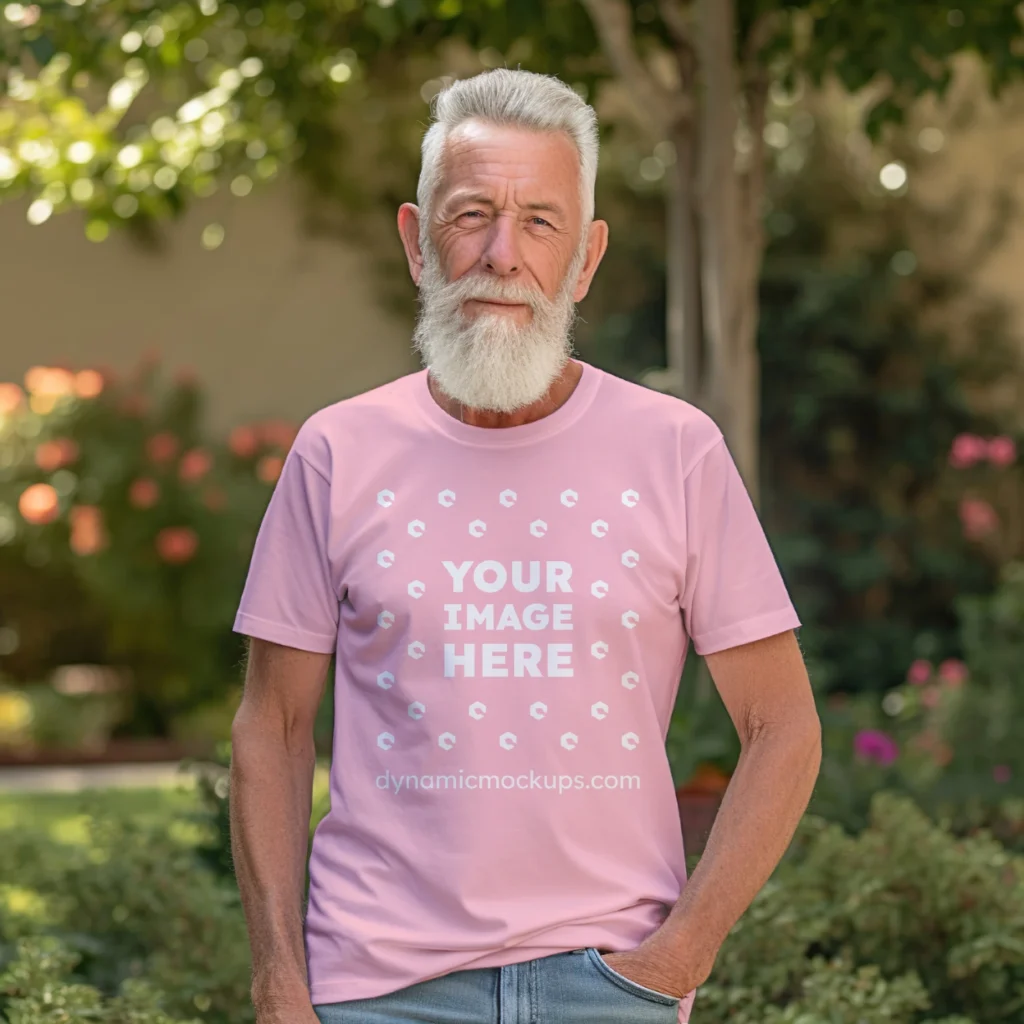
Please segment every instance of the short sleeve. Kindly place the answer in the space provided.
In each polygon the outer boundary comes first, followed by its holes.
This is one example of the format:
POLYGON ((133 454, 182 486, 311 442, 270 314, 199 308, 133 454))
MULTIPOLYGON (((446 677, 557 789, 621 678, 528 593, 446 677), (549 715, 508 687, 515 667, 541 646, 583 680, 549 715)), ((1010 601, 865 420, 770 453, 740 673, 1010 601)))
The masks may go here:
POLYGON ((330 493, 328 480, 308 463, 293 446, 288 455, 263 518, 253 550, 245 586, 233 627, 236 632, 303 650, 321 653, 335 653, 340 603, 334 587, 328 556, 330 493))
POLYGON ((720 437, 687 475, 684 485, 686 540, 684 584, 680 601, 685 627, 698 655, 710 654, 800 627, 800 622, 771 549, 748 492, 724 439, 720 437))

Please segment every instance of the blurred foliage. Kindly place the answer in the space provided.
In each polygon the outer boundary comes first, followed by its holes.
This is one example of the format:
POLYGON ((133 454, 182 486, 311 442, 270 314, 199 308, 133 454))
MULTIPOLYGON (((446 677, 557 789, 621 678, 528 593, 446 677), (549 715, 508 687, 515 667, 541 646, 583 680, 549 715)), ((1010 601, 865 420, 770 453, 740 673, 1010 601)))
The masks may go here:
MULTIPOLYGON (((1004 560, 1024 556, 1024 482, 1019 463, 963 469, 948 464, 952 445, 963 434, 1023 440, 1018 408, 994 401, 997 390, 1024 378, 1020 356, 1000 309, 970 295, 964 259, 979 263, 999 238, 993 235, 972 246, 944 244, 961 207, 948 208, 934 229, 912 193, 891 196, 869 183, 841 146, 802 104, 771 113, 790 141, 777 155, 766 220, 770 240, 761 282, 762 519, 804 627, 800 639, 818 691, 881 691, 898 683, 914 657, 963 657, 956 602, 962 596, 991 594, 1004 560), (969 534, 962 519, 964 498, 990 504, 1001 525, 983 537, 969 534)), ((656 199, 635 197, 631 221, 612 204, 611 232, 629 233, 628 254, 609 252, 607 275, 624 283, 624 304, 612 314, 609 295, 588 296, 588 322, 577 331, 587 359, 633 381, 663 359, 664 293, 660 287, 634 288, 633 281, 664 282, 660 234, 649 212, 656 199)), ((678 715, 707 714, 728 732, 732 726, 715 703, 703 712, 687 704, 678 715)), ((705 725, 693 720, 688 735, 715 744, 705 725)))
MULTIPOLYGON (((14 974, 15 989, 0 991, 0 1017, 16 1008, 4 1004, 10 996, 39 999, 41 993, 19 990, 27 973, 38 973, 31 956, 21 967, 12 967, 19 940, 52 936, 79 958, 72 976, 61 970, 66 980, 95 987, 109 998, 126 982, 143 979, 162 995, 162 1009, 173 1019, 200 1020, 225 1024, 252 1021, 249 942, 237 886, 226 885, 199 864, 193 847, 201 832, 177 818, 143 821, 113 812, 103 794, 80 794, 77 814, 42 827, 19 819, 17 827, 0 830, 5 879, 0 895, 0 955, 14 974)), ((131 1019, 117 1017, 108 1009, 110 1021, 131 1019)), ((91 998, 79 992, 74 998, 91 998)))
POLYGON ((35 367, 26 376, 27 394, 13 384, 2 385, 0 428, 0 627, 6 636, 0 666, 11 681, 32 682, 65 664, 101 664, 128 671, 127 702, 114 735, 222 734, 238 701, 237 678, 244 640, 230 631, 259 523, 296 428, 278 421, 237 428, 228 440, 207 441, 201 427, 201 391, 191 379, 163 387, 152 360, 133 378, 122 381, 96 371, 35 367))
POLYGON ((69 749, 95 752, 103 749, 123 713, 122 703, 117 694, 101 693, 62 693, 49 683, 18 686, 0 685, 0 749, 42 747, 48 749, 69 749))
POLYGON ((724 942, 708 983, 700 988, 695 1009, 706 1024, 763 1024, 767 1022, 850 1024, 880 1020, 904 1024, 955 1024, 1019 1020, 1024 1008, 1024 860, 1008 852, 988 835, 960 839, 934 824, 906 797, 881 792, 873 799, 869 826, 856 837, 814 815, 804 818, 789 854, 724 942))
MULTIPOLYGON (((907 798, 883 792, 873 799, 868 827, 857 836, 812 814, 802 821, 790 851, 723 945, 709 980, 698 993, 699 1012, 706 1021, 859 1023, 866 1019, 912 1024, 1016 1020, 1024 1003, 1024 861, 983 833, 963 840, 932 824, 907 798)), ((116 1024, 147 1024, 251 1022, 249 945, 235 882, 197 863, 195 848, 206 833, 178 817, 130 822, 106 794, 78 797, 76 815, 32 826, 23 819, 0 830, 0 854, 12 870, 0 893, 0 1019, 15 1021, 101 1020, 116 1024), (137 1003, 137 1012, 117 1003, 118 991, 137 1003), (47 1013, 46 987, 57 1004, 51 1017, 47 1013)))
POLYGON ((0 992, 6 996, 4 1019, 11 1024, 93 1024, 199 1024, 199 1018, 171 1018, 162 1010, 163 996, 147 979, 125 978, 118 994, 107 998, 98 988, 75 981, 72 971, 82 958, 59 939, 45 935, 19 939, 14 957, 0 976, 0 992))
MULTIPOLYGON (((1001 562, 1024 551, 965 534, 959 507, 970 483, 989 496, 1008 489, 1004 512, 1012 520, 1024 496, 1020 466, 977 471, 970 482, 948 460, 955 438, 966 432, 988 436, 1021 430, 1013 409, 999 408, 992 399, 997 384, 1022 377, 1020 355, 999 307, 970 298, 968 268, 958 265, 956 247, 947 245, 940 264, 924 247, 930 219, 910 195, 886 201, 860 185, 841 153, 818 133, 806 146, 806 163, 798 174, 776 175, 769 224, 774 230, 762 276, 761 303, 763 512, 777 555, 807 628, 801 636, 821 690, 880 690, 900 680, 912 658, 962 657, 955 601, 962 595, 991 593, 1001 562), (851 229, 863 240, 859 249, 843 243, 851 229)), ((977 263, 988 253, 974 249, 966 255, 977 263)), ((937 246, 951 226, 934 231, 937 246)))
POLYGON ((1024 714, 1019 667, 1013 676, 994 683, 976 675, 963 663, 949 658, 938 666, 921 658, 912 667, 905 682, 889 690, 880 700, 876 695, 835 695, 818 703, 823 730, 823 756, 821 770, 809 810, 856 832, 866 825, 873 795, 882 789, 907 793, 932 820, 945 822, 957 835, 967 835, 984 827, 1009 847, 1024 854, 1024 798, 1021 794, 1021 781, 1024 777, 1024 750, 1018 738, 1024 714))
MULTIPOLYGON (((217 744, 212 755, 207 759, 190 758, 182 761, 182 770, 194 776, 198 800, 194 809, 183 817, 197 824, 206 838, 196 844, 196 851, 203 865, 222 878, 234 877, 234 869, 230 830, 230 783, 231 743, 228 739, 217 744)), ((309 836, 311 843, 317 826, 330 809, 329 779, 330 767, 328 762, 317 765, 314 775, 309 836)), ((309 878, 307 862, 306 887, 308 891, 309 878)))
MULTIPOLYGON (((226 184, 240 197, 292 166, 316 191, 358 210, 357 195, 372 192, 392 209, 403 199, 384 194, 398 178, 414 174, 427 103, 442 83, 414 77, 417 67, 454 47, 478 54, 478 67, 516 66, 559 75, 590 94, 611 76, 587 13, 577 0, 376 0, 239 2, 160 0, 69 0, 36 4, 8 4, 0 28, 0 67, 5 100, 0 108, 0 199, 28 195, 30 221, 40 224, 55 212, 80 210, 90 239, 103 240, 114 226, 131 224, 145 234, 158 219, 179 215, 195 197, 208 197, 226 184), (365 162, 366 131, 386 134, 389 162, 365 162)), ((961 9, 919 4, 897 6, 878 0, 852 6, 839 0, 739 0, 736 13, 740 40, 760 21, 770 30, 764 56, 775 79, 788 88, 803 73, 816 83, 833 74, 850 90, 883 83, 866 108, 866 128, 875 137, 885 124, 899 121, 914 98, 927 91, 943 94, 950 81, 953 55, 974 50, 987 62, 994 91, 1020 74, 1024 61, 1017 49, 1023 31, 1015 0, 975 0, 961 9)), ((667 52, 671 36, 654 2, 632 0, 632 31, 640 53, 667 52)), ((216 229, 203 242, 212 248, 220 241, 216 229)))

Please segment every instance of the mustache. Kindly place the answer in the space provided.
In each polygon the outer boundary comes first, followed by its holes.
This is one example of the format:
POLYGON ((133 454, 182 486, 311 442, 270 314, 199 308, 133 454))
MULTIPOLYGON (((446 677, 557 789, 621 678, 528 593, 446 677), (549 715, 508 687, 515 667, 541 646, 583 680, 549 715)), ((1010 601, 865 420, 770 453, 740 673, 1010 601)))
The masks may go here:
POLYGON ((461 277, 452 282, 445 283, 433 290, 436 297, 443 302, 457 305, 470 300, 498 301, 528 305, 534 310, 548 308, 552 301, 539 289, 521 282, 508 281, 476 275, 468 277, 461 277))

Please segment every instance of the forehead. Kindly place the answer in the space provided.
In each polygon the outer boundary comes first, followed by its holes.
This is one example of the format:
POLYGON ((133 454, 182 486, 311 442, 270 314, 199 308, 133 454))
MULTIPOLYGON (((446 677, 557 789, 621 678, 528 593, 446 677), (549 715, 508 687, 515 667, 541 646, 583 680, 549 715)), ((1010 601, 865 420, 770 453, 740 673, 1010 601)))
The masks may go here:
POLYGON ((478 121, 467 121, 458 126, 448 135, 444 151, 440 196, 442 201, 454 192, 466 189, 503 190, 512 185, 516 202, 552 200, 570 209, 578 209, 580 162, 575 145, 566 133, 539 131, 495 125, 478 121))

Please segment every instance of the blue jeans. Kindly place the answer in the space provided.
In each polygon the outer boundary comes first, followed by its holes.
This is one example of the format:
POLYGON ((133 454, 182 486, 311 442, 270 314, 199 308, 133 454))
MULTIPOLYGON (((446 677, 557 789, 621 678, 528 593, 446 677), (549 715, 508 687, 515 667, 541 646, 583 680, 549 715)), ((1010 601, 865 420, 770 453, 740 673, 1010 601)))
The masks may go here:
POLYGON ((506 966, 459 970, 377 997, 314 1005, 320 1024, 677 1024, 680 999, 647 988, 617 973, 604 961, 595 947, 546 956, 506 966))

